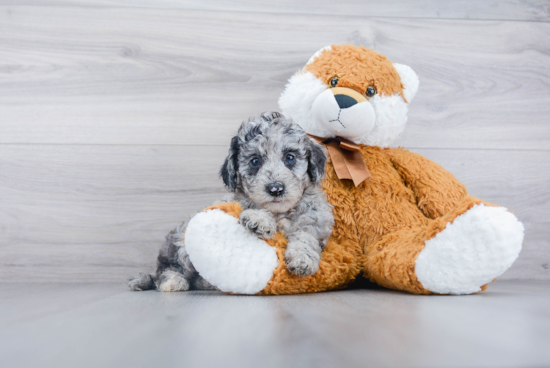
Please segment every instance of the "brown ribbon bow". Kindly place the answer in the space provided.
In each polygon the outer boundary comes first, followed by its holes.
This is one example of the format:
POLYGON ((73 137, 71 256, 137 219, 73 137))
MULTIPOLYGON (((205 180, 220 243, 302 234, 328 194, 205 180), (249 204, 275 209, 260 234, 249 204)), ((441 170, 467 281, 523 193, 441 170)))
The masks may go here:
POLYGON ((356 187, 364 181, 371 177, 367 167, 362 158, 359 145, 356 144, 344 138, 339 137, 331 138, 323 138, 311 135, 307 135, 319 143, 325 144, 328 150, 337 175, 339 179, 351 179, 356 187))

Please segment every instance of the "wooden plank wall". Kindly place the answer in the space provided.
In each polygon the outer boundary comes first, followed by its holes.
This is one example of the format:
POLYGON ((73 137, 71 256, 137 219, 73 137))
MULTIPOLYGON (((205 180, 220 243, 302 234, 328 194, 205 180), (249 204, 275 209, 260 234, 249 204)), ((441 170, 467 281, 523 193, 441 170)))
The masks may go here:
POLYGON ((526 239, 520 259, 502 278, 550 279, 550 4, 546 1, 349 1, 308 0, 301 2, 134 0, 0 0, 0 281, 121 281, 135 272, 152 270, 158 245, 174 224, 226 194, 217 175, 230 138, 242 120, 252 114, 277 108, 277 99, 287 79, 317 50, 328 44, 351 43, 376 49, 394 61, 412 66, 421 78, 421 88, 410 108, 408 129, 396 143, 442 164, 465 183, 472 194, 512 209, 526 225, 526 239))

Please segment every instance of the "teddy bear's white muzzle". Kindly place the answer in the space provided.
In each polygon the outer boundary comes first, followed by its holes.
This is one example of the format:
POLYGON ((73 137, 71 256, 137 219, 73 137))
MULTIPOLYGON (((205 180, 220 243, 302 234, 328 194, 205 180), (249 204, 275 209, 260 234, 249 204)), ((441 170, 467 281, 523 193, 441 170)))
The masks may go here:
POLYGON ((316 98, 312 106, 312 111, 313 115, 319 124, 331 132, 334 136, 338 136, 352 140, 357 137, 361 137, 370 132, 374 128, 376 117, 375 111, 372 105, 366 98, 355 91, 348 88, 332 88, 324 91, 316 98))

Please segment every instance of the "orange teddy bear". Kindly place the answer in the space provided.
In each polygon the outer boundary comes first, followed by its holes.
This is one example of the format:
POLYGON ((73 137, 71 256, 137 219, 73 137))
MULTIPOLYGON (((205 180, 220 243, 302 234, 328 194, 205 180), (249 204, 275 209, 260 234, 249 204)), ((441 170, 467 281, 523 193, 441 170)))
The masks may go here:
POLYGON ((521 250, 523 238, 523 226, 511 212, 468 195, 464 185, 442 167, 419 155, 403 149, 388 148, 389 144, 403 131, 407 120, 408 105, 416 94, 419 84, 418 77, 410 67, 392 62, 385 57, 369 49, 348 45, 333 45, 320 50, 289 81, 279 100, 279 104, 284 115, 291 118, 316 140, 325 144, 330 155, 326 169, 326 176, 322 184, 328 200, 334 208, 335 224, 332 235, 322 255, 319 271, 311 276, 296 276, 286 270, 284 260, 286 240, 281 232, 269 241, 246 237, 244 228, 238 224, 239 204, 227 203, 211 207, 197 215, 190 221, 185 236, 185 243, 191 260, 202 277, 225 292, 252 294, 290 294, 344 288, 360 274, 382 286, 418 294, 468 294, 478 292, 512 265, 521 250))

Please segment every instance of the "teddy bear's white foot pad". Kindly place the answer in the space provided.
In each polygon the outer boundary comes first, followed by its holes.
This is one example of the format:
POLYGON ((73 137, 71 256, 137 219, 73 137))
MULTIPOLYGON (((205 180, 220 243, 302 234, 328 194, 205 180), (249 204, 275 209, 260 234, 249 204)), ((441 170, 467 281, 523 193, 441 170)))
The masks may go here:
POLYGON ((480 291, 480 287, 488 283, 505 272, 517 258, 522 246, 524 227, 515 216, 502 207, 491 207, 480 204, 473 207, 465 213, 457 217, 452 223, 448 223, 444 230, 425 243, 425 248, 421 251, 416 260, 415 271, 418 279, 426 289, 436 293, 447 294, 469 294, 480 291))
POLYGON ((275 249, 262 240, 251 234, 239 223, 238 219, 218 209, 214 209, 197 214, 190 220, 185 233, 185 247, 195 268, 202 277, 222 291, 243 294, 254 294, 264 289, 271 278, 275 269, 278 265, 278 259, 275 249))

